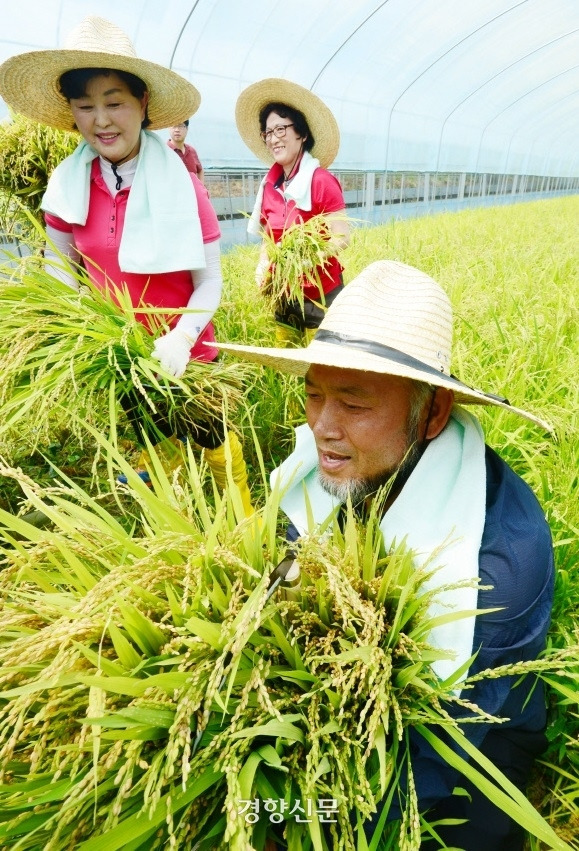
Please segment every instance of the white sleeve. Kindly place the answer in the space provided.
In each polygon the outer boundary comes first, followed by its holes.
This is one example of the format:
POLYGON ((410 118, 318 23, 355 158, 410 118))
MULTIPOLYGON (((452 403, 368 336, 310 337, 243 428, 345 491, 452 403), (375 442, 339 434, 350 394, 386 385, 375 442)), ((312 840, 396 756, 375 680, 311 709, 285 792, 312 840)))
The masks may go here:
POLYGON ((206 264, 205 268, 191 271, 194 289, 186 308, 197 312, 187 313, 181 316, 176 325, 179 330, 195 341, 212 318, 220 303, 222 290, 222 278, 220 252, 220 240, 204 244, 206 264))
POLYGON ((65 258, 69 259, 74 263, 79 263, 80 255, 76 247, 72 233, 61 231, 47 224, 46 229, 47 240, 44 251, 45 267, 46 271, 54 277, 73 289, 78 290, 78 282, 65 258))

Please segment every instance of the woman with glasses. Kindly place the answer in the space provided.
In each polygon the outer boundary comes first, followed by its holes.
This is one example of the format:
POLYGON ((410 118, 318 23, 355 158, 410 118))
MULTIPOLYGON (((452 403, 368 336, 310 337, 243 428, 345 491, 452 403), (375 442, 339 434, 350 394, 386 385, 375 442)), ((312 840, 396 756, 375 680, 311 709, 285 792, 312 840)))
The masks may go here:
MULTIPOLYGON (((323 213, 330 235, 327 257, 322 265, 316 267, 315 274, 303 275, 303 306, 296 300, 287 297, 275 310, 277 342, 281 345, 309 342, 320 324, 326 309, 343 287, 342 266, 336 254, 349 243, 349 229, 345 214, 345 202, 340 182, 326 169, 335 159, 339 146, 339 132, 335 118, 327 106, 312 92, 287 80, 270 78, 249 86, 239 96, 236 107, 236 121, 241 137, 256 156, 271 166, 260 187, 248 229, 253 234, 266 233, 278 243, 289 227, 323 213)), ((264 240, 256 273, 256 282, 261 288, 267 278, 270 265, 264 240)))

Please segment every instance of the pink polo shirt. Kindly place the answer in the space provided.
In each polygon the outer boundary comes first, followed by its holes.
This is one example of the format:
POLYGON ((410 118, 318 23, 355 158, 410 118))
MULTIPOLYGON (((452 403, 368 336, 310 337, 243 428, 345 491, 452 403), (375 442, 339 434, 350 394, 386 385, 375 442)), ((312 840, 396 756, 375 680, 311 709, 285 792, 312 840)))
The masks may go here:
MULTIPOLYGON (((147 275, 120 271, 118 254, 130 188, 121 189, 114 198, 103 181, 98 158, 93 161, 91 170, 89 212, 85 225, 70 224, 49 213, 44 213, 46 223, 59 231, 71 234, 77 249, 83 257, 87 272, 94 284, 101 289, 106 289, 109 280, 117 287, 124 285, 128 289, 133 307, 143 305, 161 308, 185 308, 194 289, 191 271, 187 270, 147 275)), ((220 238, 219 223, 206 189, 196 175, 190 173, 197 199, 201 229, 204 245, 220 238)), ((191 357, 203 361, 213 361, 219 352, 215 347, 202 345, 215 340, 213 324, 209 323, 199 337, 191 351, 191 357)), ((136 318, 150 329, 149 316, 137 313, 136 318)), ((176 325, 179 315, 164 317, 170 326, 176 325)))

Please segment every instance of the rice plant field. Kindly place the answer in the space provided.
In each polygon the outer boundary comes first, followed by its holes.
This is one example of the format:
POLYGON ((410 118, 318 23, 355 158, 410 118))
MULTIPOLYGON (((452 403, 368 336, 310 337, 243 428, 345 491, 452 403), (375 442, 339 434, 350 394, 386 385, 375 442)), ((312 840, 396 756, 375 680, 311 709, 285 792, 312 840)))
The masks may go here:
MULTIPOLYGON (((309 541, 303 554, 310 603, 269 595, 268 576, 283 554, 283 518, 266 474, 291 450, 293 427, 304 418, 300 381, 256 367, 243 372, 244 395, 229 412, 244 441, 257 515, 246 519, 233 487, 224 496, 213 485, 202 456, 189 446, 173 475, 156 464, 153 490, 133 478, 128 489, 114 485, 119 469, 129 474, 136 452, 132 432, 101 374, 108 349, 83 350, 83 386, 66 381, 66 369, 49 386, 29 352, 55 351, 52 339, 39 340, 34 301, 50 284, 34 256, 0 280, 0 366, 10 381, 1 387, 0 468, 0 849, 107 851, 115 849, 265 849, 265 823, 244 820, 239 801, 338 798, 336 831, 290 825, 285 838, 290 849, 364 849, 348 814, 369 815, 374 797, 393 788, 392 766, 401 753, 381 731, 384 713, 403 729, 411 716, 424 725, 444 723, 422 690, 402 689, 428 627, 424 605, 416 610, 411 633, 392 633, 404 587, 417 593, 424 578, 409 570, 408 553, 383 554, 375 525, 361 531, 354 522, 323 545, 309 541), (368 657, 366 646, 405 647, 404 655, 368 657), (356 694, 365 695, 363 729, 357 723, 356 694), (319 662, 339 649, 350 654, 334 665, 319 662), (330 639, 326 628, 335 620, 345 626, 330 639), (17 379, 17 363, 26 364, 28 380, 17 379), (393 662, 396 677, 383 677, 384 666, 393 662), (391 616, 385 627, 379 615, 384 606, 391 616)), ((549 519, 555 547, 557 581, 549 648, 539 673, 549 685, 549 747, 531 779, 528 802, 514 801, 497 780, 501 800, 529 830, 528 849, 579 849, 579 510, 578 487, 579 453, 579 196, 356 228, 344 258, 346 283, 372 261, 389 257, 417 266, 435 277, 449 293, 455 314, 454 373, 469 384, 504 396, 553 424, 552 434, 497 408, 479 411, 487 440, 534 489, 549 519)), ((243 246, 223 255, 224 296, 215 320, 218 340, 272 345, 274 325, 254 283, 257 246, 243 246)), ((437 848, 428 824, 411 808, 403 821, 386 827, 378 847, 392 849, 437 848)), ((444 701, 427 664, 414 675, 444 701)), ((226 377, 234 362, 224 358, 219 375, 226 377)))

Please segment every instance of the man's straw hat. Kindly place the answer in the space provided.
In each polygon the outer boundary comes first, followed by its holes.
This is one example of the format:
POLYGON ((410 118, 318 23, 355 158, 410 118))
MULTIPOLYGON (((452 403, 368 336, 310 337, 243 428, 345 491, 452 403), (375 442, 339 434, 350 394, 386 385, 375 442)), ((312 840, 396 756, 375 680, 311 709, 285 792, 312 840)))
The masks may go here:
POLYGON ((450 363, 452 339, 452 308, 448 297, 439 284, 420 270, 396 261, 382 260, 370 264, 341 291, 329 308, 312 342, 305 348, 264 348, 231 344, 215 343, 218 348, 232 353, 243 359, 298 375, 305 375, 311 364, 404 377, 453 390, 458 404, 491 405, 516 413, 550 431, 552 426, 535 416, 511 405, 505 398, 471 388, 450 374, 450 363))
POLYGON ((0 95, 13 110, 37 121, 64 130, 73 130, 74 124, 69 104, 59 91, 59 79, 65 71, 83 68, 105 68, 129 72, 140 78, 146 85, 150 95, 148 107, 149 129, 160 129, 179 123, 196 112, 200 103, 200 94, 194 86, 175 72, 154 63, 138 58, 130 39, 119 27, 99 17, 88 16, 69 34, 62 49, 27 52, 11 57, 0 66, 0 95))
POLYGON ((321 166, 327 168, 335 159, 339 149, 340 137, 338 126, 333 114, 323 101, 309 90, 297 84, 281 78, 268 78, 255 83, 246 88, 238 97, 235 113, 238 130, 243 140, 254 154, 261 160, 269 165, 275 161, 260 135, 259 114, 268 103, 281 103, 300 111, 305 117, 314 139, 315 143, 310 153, 319 160, 321 166))

